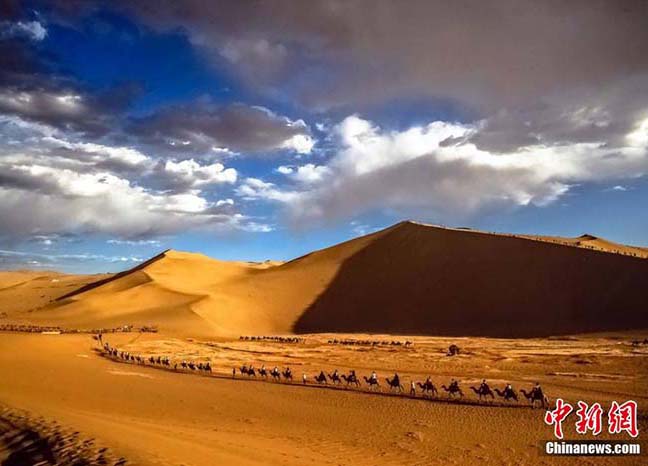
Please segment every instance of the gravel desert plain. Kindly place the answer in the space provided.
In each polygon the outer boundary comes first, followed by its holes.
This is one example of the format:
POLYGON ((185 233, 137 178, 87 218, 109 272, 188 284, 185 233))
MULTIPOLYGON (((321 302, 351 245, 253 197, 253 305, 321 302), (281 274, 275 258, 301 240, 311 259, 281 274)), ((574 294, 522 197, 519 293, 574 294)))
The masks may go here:
POLYGON ((646 464, 648 408, 648 249, 615 244, 591 235, 571 238, 507 235, 402 222, 392 227, 285 262, 224 262, 193 253, 168 250, 132 269, 118 274, 82 276, 40 271, 0 272, 0 464, 81 464, 202 465, 225 464, 345 465, 456 464, 520 465, 539 464, 646 464), (578 435, 571 418, 564 423, 565 439, 634 441, 642 446, 642 456, 610 457, 555 457, 544 454, 544 442, 554 439, 553 428, 544 422, 546 410, 523 395, 539 382, 553 409, 556 398, 601 404, 606 411, 613 401, 637 401, 639 436, 633 440, 626 434, 578 435), (480 400, 475 391, 484 378, 498 393, 480 400), (519 396, 516 402, 499 396, 509 382, 519 396), (446 390, 454 378, 464 394, 453 398, 446 390), (430 377, 438 393, 424 394, 420 385, 430 377), (371 372, 377 373, 379 388, 366 385, 371 372), (404 391, 389 387, 396 372, 404 391), (358 383, 346 383, 352 370, 357 373, 358 383), (452 344, 459 352, 448 356, 452 344), (283 375, 290 367, 292 380, 283 375))

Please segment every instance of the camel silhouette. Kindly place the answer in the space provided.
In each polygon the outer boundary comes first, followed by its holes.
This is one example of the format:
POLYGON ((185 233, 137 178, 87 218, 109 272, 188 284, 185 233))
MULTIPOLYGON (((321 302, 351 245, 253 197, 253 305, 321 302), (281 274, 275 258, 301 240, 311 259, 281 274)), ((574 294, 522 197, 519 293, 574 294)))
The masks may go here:
POLYGON ((462 391, 459 387, 459 386, 455 384, 451 384, 450 387, 446 387, 445 385, 441 385, 441 387, 444 391, 448 392, 449 397, 457 395, 462 398, 464 395, 462 391))
POLYGON ((404 391, 404 387, 400 383, 400 381, 395 378, 391 379, 387 377, 385 379, 388 384, 390 388, 390 390, 393 389, 397 389, 399 393, 404 391))
POLYGON ((259 375, 267 379, 268 375, 268 371, 263 367, 259 369, 259 375))
POLYGON ((280 381, 281 374, 279 370, 280 369, 274 368, 270 373, 270 374, 275 381, 280 381))
POLYGON ((315 381, 316 381, 320 384, 322 383, 327 384, 327 380, 326 376, 323 372, 314 377, 315 381))
POLYGON ((493 399, 495 398, 494 395, 493 391, 487 386, 480 386, 478 389, 473 386, 468 387, 477 394, 480 401, 483 397, 485 399, 489 396, 493 399))
POLYGON ((346 382, 347 386, 353 384, 357 387, 360 387, 360 383, 358 379, 355 375, 351 374, 352 375, 347 376, 343 374, 341 378, 346 382))
POLYGON ((363 376, 364 379, 367 384, 370 388, 372 390, 375 388, 379 390, 380 390, 380 385, 377 379, 369 378, 365 376, 363 376))
POLYGON ((504 391, 500 391, 498 388, 494 388, 495 393, 500 397, 502 397, 507 401, 512 401, 510 400, 518 401, 518 397, 514 390, 512 390, 512 389, 508 391, 505 389, 504 391))
POLYGON ((287 380, 290 380, 292 383, 293 378, 292 373, 287 367, 282 373, 283 377, 287 380))
POLYGON ((533 407, 535 407, 536 401, 539 401, 542 408, 549 407, 549 400, 542 392, 542 390, 538 390, 534 388, 529 392, 523 389, 520 389, 520 392, 524 395, 526 399, 528 399, 533 407))
POLYGON ((429 381, 422 382, 417 382, 417 384, 421 389, 424 395, 428 393, 431 395, 436 396, 438 395, 438 391, 434 384, 430 381, 429 381))
POLYGON ((328 374, 329 379, 335 384, 339 384, 343 381, 342 380, 337 372, 332 373, 334 374, 328 374))

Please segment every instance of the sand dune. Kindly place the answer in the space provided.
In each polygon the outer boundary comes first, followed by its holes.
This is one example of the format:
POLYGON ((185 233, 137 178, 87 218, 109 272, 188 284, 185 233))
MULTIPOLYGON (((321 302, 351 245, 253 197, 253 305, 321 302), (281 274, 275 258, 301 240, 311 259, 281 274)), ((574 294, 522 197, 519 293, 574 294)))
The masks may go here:
POLYGON ((107 275, 70 275, 52 271, 1 271, 0 276, 0 316, 12 317, 21 312, 41 307, 68 293, 72 292, 89 283, 94 283, 107 277, 107 275))
POLYGON ((445 335, 471 335, 517 337, 648 328, 648 296, 643 290, 648 267, 644 249, 619 245, 591 236, 566 238, 502 235, 463 229, 450 229, 404 221, 390 228, 303 256, 285 263, 258 263, 218 261, 199 254, 167 251, 133 269, 79 288, 29 316, 33 319, 64 326, 104 326, 157 324, 163 331, 188 336, 228 336, 300 332, 370 332, 445 335))

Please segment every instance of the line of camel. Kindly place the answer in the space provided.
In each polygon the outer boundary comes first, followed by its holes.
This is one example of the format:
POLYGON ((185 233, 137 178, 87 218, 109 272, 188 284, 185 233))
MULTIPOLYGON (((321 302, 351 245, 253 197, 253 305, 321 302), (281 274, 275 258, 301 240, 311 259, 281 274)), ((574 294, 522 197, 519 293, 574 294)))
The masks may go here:
MULTIPOLYGON (((238 370, 240 374, 250 377, 257 377, 257 374, 266 379, 270 377, 275 381, 279 382, 283 379, 287 382, 293 382, 293 374, 289 366, 281 371, 276 366, 272 369, 267 369, 264 365, 257 369, 252 365, 244 365, 238 368, 234 367, 231 374, 235 378, 238 370)), ((517 393, 509 383, 503 389, 491 388, 484 379, 479 387, 472 386, 468 387, 478 396, 479 401, 490 399, 494 400, 496 395, 508 402, 518 402, 519 398, 517 393)), ((332 373, 321 372, 312 378, 318 384, 326 384, 330 382, 334 385, 340 385, 344 384, 348 387, 354 386, 359 389, 362 383, 353 369, 347 374, 341 374, 336 370, 332 373)), ((549 400, 538 383, 528 391, 523 388, 519 391, 530 403, 534 407, 538 404, 544 408, 549 406, 549 400)), ((439 397, 439 391, 429 376, 424 382, 411 381, 409 395, 416 396, 418 387, 423 396, 439 397)), ((457 380, 452 379, 448 386, 441 384, 441 389, 448 393, 448 397, 457 397, 462 399, 465 395, 457 380)), ((390 391, 396 391, 400 393, 406 393, 397 373, 392 378, 384 377, 390 391)), ((375 372, 368 376, 361 377, 370 390, 381 391, 381 385, 378 377, 375 372)), ((302 374, 302 384, 308 384, 308 378, 306 374, 302 374)))
MULTIPOLYGON (((183 360, 179 362, 172 362, 167 356, 147 357, 133 354, 116 348, 105 342, 102 347, 103 353, 111 357, 127 362, 145 365, 158 366, 176 371, 181 370, 203 373, 207 375, 213 374, 210 362, 197 362, 183 360)), ((236 377, 237 372, 248 377, 261 377, 278 382, 284 381, 293 383, 293 372, 288 366, 282 371, 276 366, 269 370, 263 364, 258 370, 252 365, 243 365, 232 369, 232 377, 236 377)), ((348 387, 361 388, 361 380, 353 369, 347 374, 341 374, 337 369, 332 373, 321 372, 312 378, 318 385, 326 385, 330 382, 337 386, 344 384, 348 387)), ((497 388, 492 389, 484 379, 479 387, 469 387, 478 397, 479 401, 491 399, 495 401, 495 394, 507 402, 518 402, 519 398, 517 393, 509 383, 501 390, 497 388)), ((429 376, 425 381, 421 382, 410 381, 409 396, 417 396, 417 386, 424 397, 439 397, 439 390, 429 376)), ((531 390, 520 389, 520 393, 528 400, 533 408, 538 404, 543 408, 549 407, 549 400, 544 394, 541 386, 537 383, 531 390)), ((452 379, 447 387, 444 383, 439 387, 447 393, 449 398, 463 398, 465 395, 458 380, 452 379)), ((393 377, 385 377, 385 381, 390 391, 404 394, 405 390, 399 376, 396 372, 393 377)), ((374 372, 369 376, 362 377, 370 391, 383 391, 377 374, 374 372)), ((302 374, 302 384, 309 384, 307 374, 302 374)))

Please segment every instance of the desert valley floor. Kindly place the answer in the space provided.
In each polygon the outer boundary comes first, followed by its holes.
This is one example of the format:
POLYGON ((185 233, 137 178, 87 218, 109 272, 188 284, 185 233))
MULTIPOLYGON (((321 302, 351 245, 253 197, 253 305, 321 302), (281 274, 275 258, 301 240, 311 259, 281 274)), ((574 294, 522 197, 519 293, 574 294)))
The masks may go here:
MULTIPOLYGON (((439 228, 407 223, 284 263, 221 262, 195 254, 168 251, 131 270, 115 275, 77 276, 48 272, 7 272, 0 274, 0 465, 30 464, 30 458, 58 459, 59 464, 169 465, 260 464, 312 465, 403 464, 645 464, 648 394, 648 324, 644 285, 648 266, 645 249, 616 245, 586 234, 578 239, 523 237, 439 228), (606 409, 612 401, 637 400, 642 457, 550 457, 541 452, 545 441, 552 439, 552 429, 543 422, 545 409, 532 409, 520 390, 528 390, 539 381, 553 405, 553 400, 600 402, 606 409), (512 383, 520 401, 479 400, 471 388, 485 378, 494 389, 512 383), (318 383, 313 379, 322 370, 331 375, 337 369, 341 375, 355 369, 362 382, 361 387, 318 383), (430 376, 440 392, 434 397, 408 396, 411 381, 420 382, 430 376), (257 370, 291 367, 295 380, 267 381, 257 370), (441 387, 453 379, 459 380, 465 397, 452 401, 441 387), (385 380, 397 371, 406 394, 390 391, 385 380), (133 361, 106 356, 101 343, 133 356, 133 361), (376 370, 381 389, 372 393, 362 379, 376 370), (210 365, 211 373, 182 368, 183 361, 210 365), (256 367, 256 378, 241 374, 242 365, 256 367), (241 338, 255 335, 281 336, 282 340, 241 338), (446 356, 450 344, 461 348, 458 355, 446 356), (105 329, 100 343, 94 336, 99 328, 105 329), (148 362, 167 357, 169 365, 148 362)), ((565 439, 594 438, 575 434, 572 422, 565 423, 565 439)), ((596 439, 630 440, 628 436, 603 434, 596 439)))

